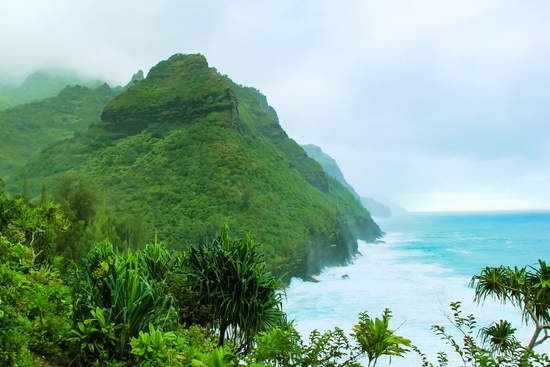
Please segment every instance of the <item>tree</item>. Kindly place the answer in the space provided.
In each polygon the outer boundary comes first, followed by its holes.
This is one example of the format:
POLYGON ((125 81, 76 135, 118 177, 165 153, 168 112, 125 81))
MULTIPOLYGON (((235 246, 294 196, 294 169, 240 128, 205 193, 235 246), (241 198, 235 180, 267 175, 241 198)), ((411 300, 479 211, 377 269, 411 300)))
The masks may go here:
POLYGON ((11 242, 19 242, 29 247, 33 253, 33 262, 39 264, 52 261, 55 255, 56 246, 54 241, 59 233, 67 230, 69 223, 59 205, 47 200, 34 207, 26 203, 23 197, 13 198, 4 193, 0 195, 0 233, 7 237, 11 242))
POLYGON ((535 327, 532 337, 526 349, 526 354, 532 352, 534 348, 549 339, 548 330, 550 326, 550 268, 545 261, 539 260, 538 267, 528 266, 522 268, 501 266, 497 267, 487 267, 481 271, 480 275, 473 276, 470 285, 475 288, 475 300, 479 303, 491 298, 502 302, 511 304, 522 312, 523 319, 526 324, 532 322, 535 327))
POLYGON ((266 272, 264 259, 258 252, 256 246, 249 235, 239 240, 230 239, 228 225, 224 224, 219 235, 213 242, 206 245, 191 245, 186 254, 185 262, 191 287, 200 297, 201 303, 212 309, 213 319, 213 325, 219 335, 219 345, 223 346, 227 336, 234 342, 236 350, 249 350, 253 343, 253 338, 258 332, 268 330, 280 324, 284 318, 284 314, 281 309, 281 296, 278 292, 280 281, 275 279, 270 273, 266 272))
POLYGON ((0 179, 0 366, 35 366, 31 352, 41 355, 62 355, 63 343, 67 338, 70 326, 67 316, 71 311, 70 289, 61 280, 52 252, 55 248, 54 241, 57 232, 64 229, 68 225, 57 205, 47 200, 36 207, 29 206, 21 197, 16 199, 3 192, 3 183, 0 179))

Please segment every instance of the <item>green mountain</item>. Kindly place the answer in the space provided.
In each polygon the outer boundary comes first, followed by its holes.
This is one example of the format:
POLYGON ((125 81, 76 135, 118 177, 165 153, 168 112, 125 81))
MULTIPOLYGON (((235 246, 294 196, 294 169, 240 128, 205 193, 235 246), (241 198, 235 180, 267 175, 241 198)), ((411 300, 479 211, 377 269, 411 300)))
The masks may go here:
POLYGON ((0 110, 11 108, 23 104, 55 96, 67 86, 72 86, 79 85, 94 88, 101 86, 103 82, 96 80, 86 80, 71 72, 55 72, 40 70, 28 76, 24 81, 21 86, 14 88, 4 88, 0 90, 0 110))
POLYGON ((88 128, 91 123, 97 122, 106 103, 123 90, 119 87, 114 89, 105 84, 94 89, 80 86, 67 86, 56 96, 39 101, 21 105, 0 112, 0 159, 0 177, 9 180, 11 175, 23 166, 33 156, 54 143, 71 137, 75 134, 88 128))
POLYGON ((352 186, 348 184, 335 160, 327 154, 323 152, 321 148, 312 144, 302 145, 308 156, 320 163, 325 171, 326 172, 337 180, 352 193, 356 200, 359 200, 363 206, 367 209, 372 216, 378 218, 387 218, 392 216, 392 213, 389 207, 382 204, 371 198, 360 197, 352 186))
MULTIPOLYGON (((368 213, 338 181, 325 173, 319 164, 308 157, 302 148, 287 136, 279 124, 275 111, 259 91, 236 84, 209 67, 203 55, 185 55, 177 54, 153 67, 146 77, 111 100, 103 110, 100 121, 85 131, 44 150, 26 166, 23 172, 33 187, 44 181, 48 187, 53 187, 69 175, 85 177, 104 199, 104 211, 118 220, 127 219, 124 223, 135 223, 134 231, 149 230, 149 241, 154 234, 171 247, 182 248, 191 243, 203 243, 210 240, 220 228, 222 221, 227 221, 235 234, 253 233, 266 257, 269 269, 279 274, 286 272, 303 276, 316 273, 324 266, 347 263, 357 251, 357 239, 374 242, 382 233, 368 213)), ((141 246, 140 241, 128 239, 128 246, 141 246)))

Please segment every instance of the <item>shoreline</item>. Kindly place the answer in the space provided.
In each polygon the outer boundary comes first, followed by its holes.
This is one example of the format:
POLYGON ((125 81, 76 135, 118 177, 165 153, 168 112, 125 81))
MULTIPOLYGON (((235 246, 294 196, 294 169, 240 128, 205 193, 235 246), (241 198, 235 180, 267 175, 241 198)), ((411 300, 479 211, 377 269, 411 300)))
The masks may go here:
MULTIPOLYGON (((405 231, 395 232, 386 229, 385 244, 373 244, 359 243, 359 256, 349 266, 326 268, 317 278, 321 283, 309 283, 293 278, 287 290, 287 299, 283 307, 290 319, 296 319, 297 329, 306 340, 311 330, 316 329, 323 331, 338 326, 348 333, 356 322, 358 313, 367 310, 372 317, 379 317, 384 308, 392 309, 393 317, 390 325, 394 328, 402 325, 398 334, 410 339, 427 355, 430 361, 435 361, 437 351, 444 350, 454 354, 447 347, 429 328, 434 324, 441 325, 452 331, 452 335, 458 335, 445 316, 451 313, 450 302, 462 301, 462 315, 475 314, 479 327, 488 326, 491 322, 506 318, 519 330, 515 333, 522 342, 527 342, 532 333, 531 329, 522 325, 520 312, 509 306, 505 307, 497 303, 487 302, 483 305, 473 304, 473 290, 468 287, 471 276, 464 276, 455 270, 436 263, 421 249, 411 248, 411 244, 418 243, 425 240, 415 235, 406 240, 408 235, 405 231), (343 274, 348 275, 349 279, 342 279, 343 274)), ((404 360, 398 359, 392 360, 392 366, 407 366, 416 363, 415 356, 407 356, 404 360)), ((550 351, 539 347, 538 352, 546 352, 550 351)), ((544 347, 550 348, 550 343, 544 347)))

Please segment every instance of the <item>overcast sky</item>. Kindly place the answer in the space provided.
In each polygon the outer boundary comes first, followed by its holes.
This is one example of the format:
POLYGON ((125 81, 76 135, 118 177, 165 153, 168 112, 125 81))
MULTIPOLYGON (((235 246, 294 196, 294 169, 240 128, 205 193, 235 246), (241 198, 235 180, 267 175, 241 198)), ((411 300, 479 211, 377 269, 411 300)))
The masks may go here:
POLYGON ((41 68, 70 69, 123 86, 138 69, 148 70, 158 62, 175 53, 203 53, 214 67, 238 83, 258 88, 278 112, 283 129, 300 144, 314 143, 337 160, 348 182, 363 196, 383 194, 411 210, 463 210, 550 209, 550 2, 546 0, 409 0, 345 1, 256 0, 198 1, 82 0, 76 1, 0 0, 0 83, 19 83, 28 73, 41 68))

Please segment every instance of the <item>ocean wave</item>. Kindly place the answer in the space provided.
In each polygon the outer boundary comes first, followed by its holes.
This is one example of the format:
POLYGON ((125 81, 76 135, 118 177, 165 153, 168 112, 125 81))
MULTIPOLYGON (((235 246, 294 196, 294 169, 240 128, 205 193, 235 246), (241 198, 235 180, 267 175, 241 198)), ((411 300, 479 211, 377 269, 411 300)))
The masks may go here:
MULTIPOLYGON (((487 326, 493 321, 507 318, 517 329, 517 337, 526 343, 530 337, 531 329, 522 325, 521 314, 512 308, 488 301, 482 306, 473 303, 473 290, 468 287, 471 277, 483 267, 498 264, 508 265, 507 261, 518 261, 531 256, 548 257, 550 251, 548 247, 540 248, 546 243, 531 233, 529 246, 524 246, 521 254, 516 251, 503 251, 502 243, 487 240, 480 242, 469 240, 463 243, 456 239, 451 228, 434 226, 430 229, 427 223, 424 229, 416 220, 413 226, 404 222, 397 233, 386 229, 385 244, 370 244, 359 242, 359 250, 363 256, 359 257, 349 266, 325 269, 317 278, 320 283, 312 283, 293 278, 288 289, 285 309, 291 318, 296 319, 298 330, 306 337, 312 329, 325 330, 338 326, 349 332, 355 323, 359 312, 368 311, 371 316, 380 316, 384 308, 390 308, 394 316, 392 324, 396 327, 403 323, 398 333, 409 338, 434 361, 437 350, 447 350, 445 343, 430 331, 431 325, 437 324, 452 328, 447 318, 450 311, 449 302, 462 301, 464 314, 474 313, 480 326, 487 326), (425 238, 420 238, 419 232, 424 233, 425 238)), ((392 359, 392 366, 420 365, 413 354, 404 359, 392 359)), ((482 238, 505 238, 517 242, 512 236, 486 232, 482 238)), ((546 238, 549 230, 543 230, 542 238, 546 238)), ((539 352, 549 352, 550 350, 539 349, 539 352)), ((524 264, 534 263, 536 258, 524 264)), ((550 349, 550 344, 542 347, 550 349)), ((453 228, 458 225, 455 220, 453 228)))

